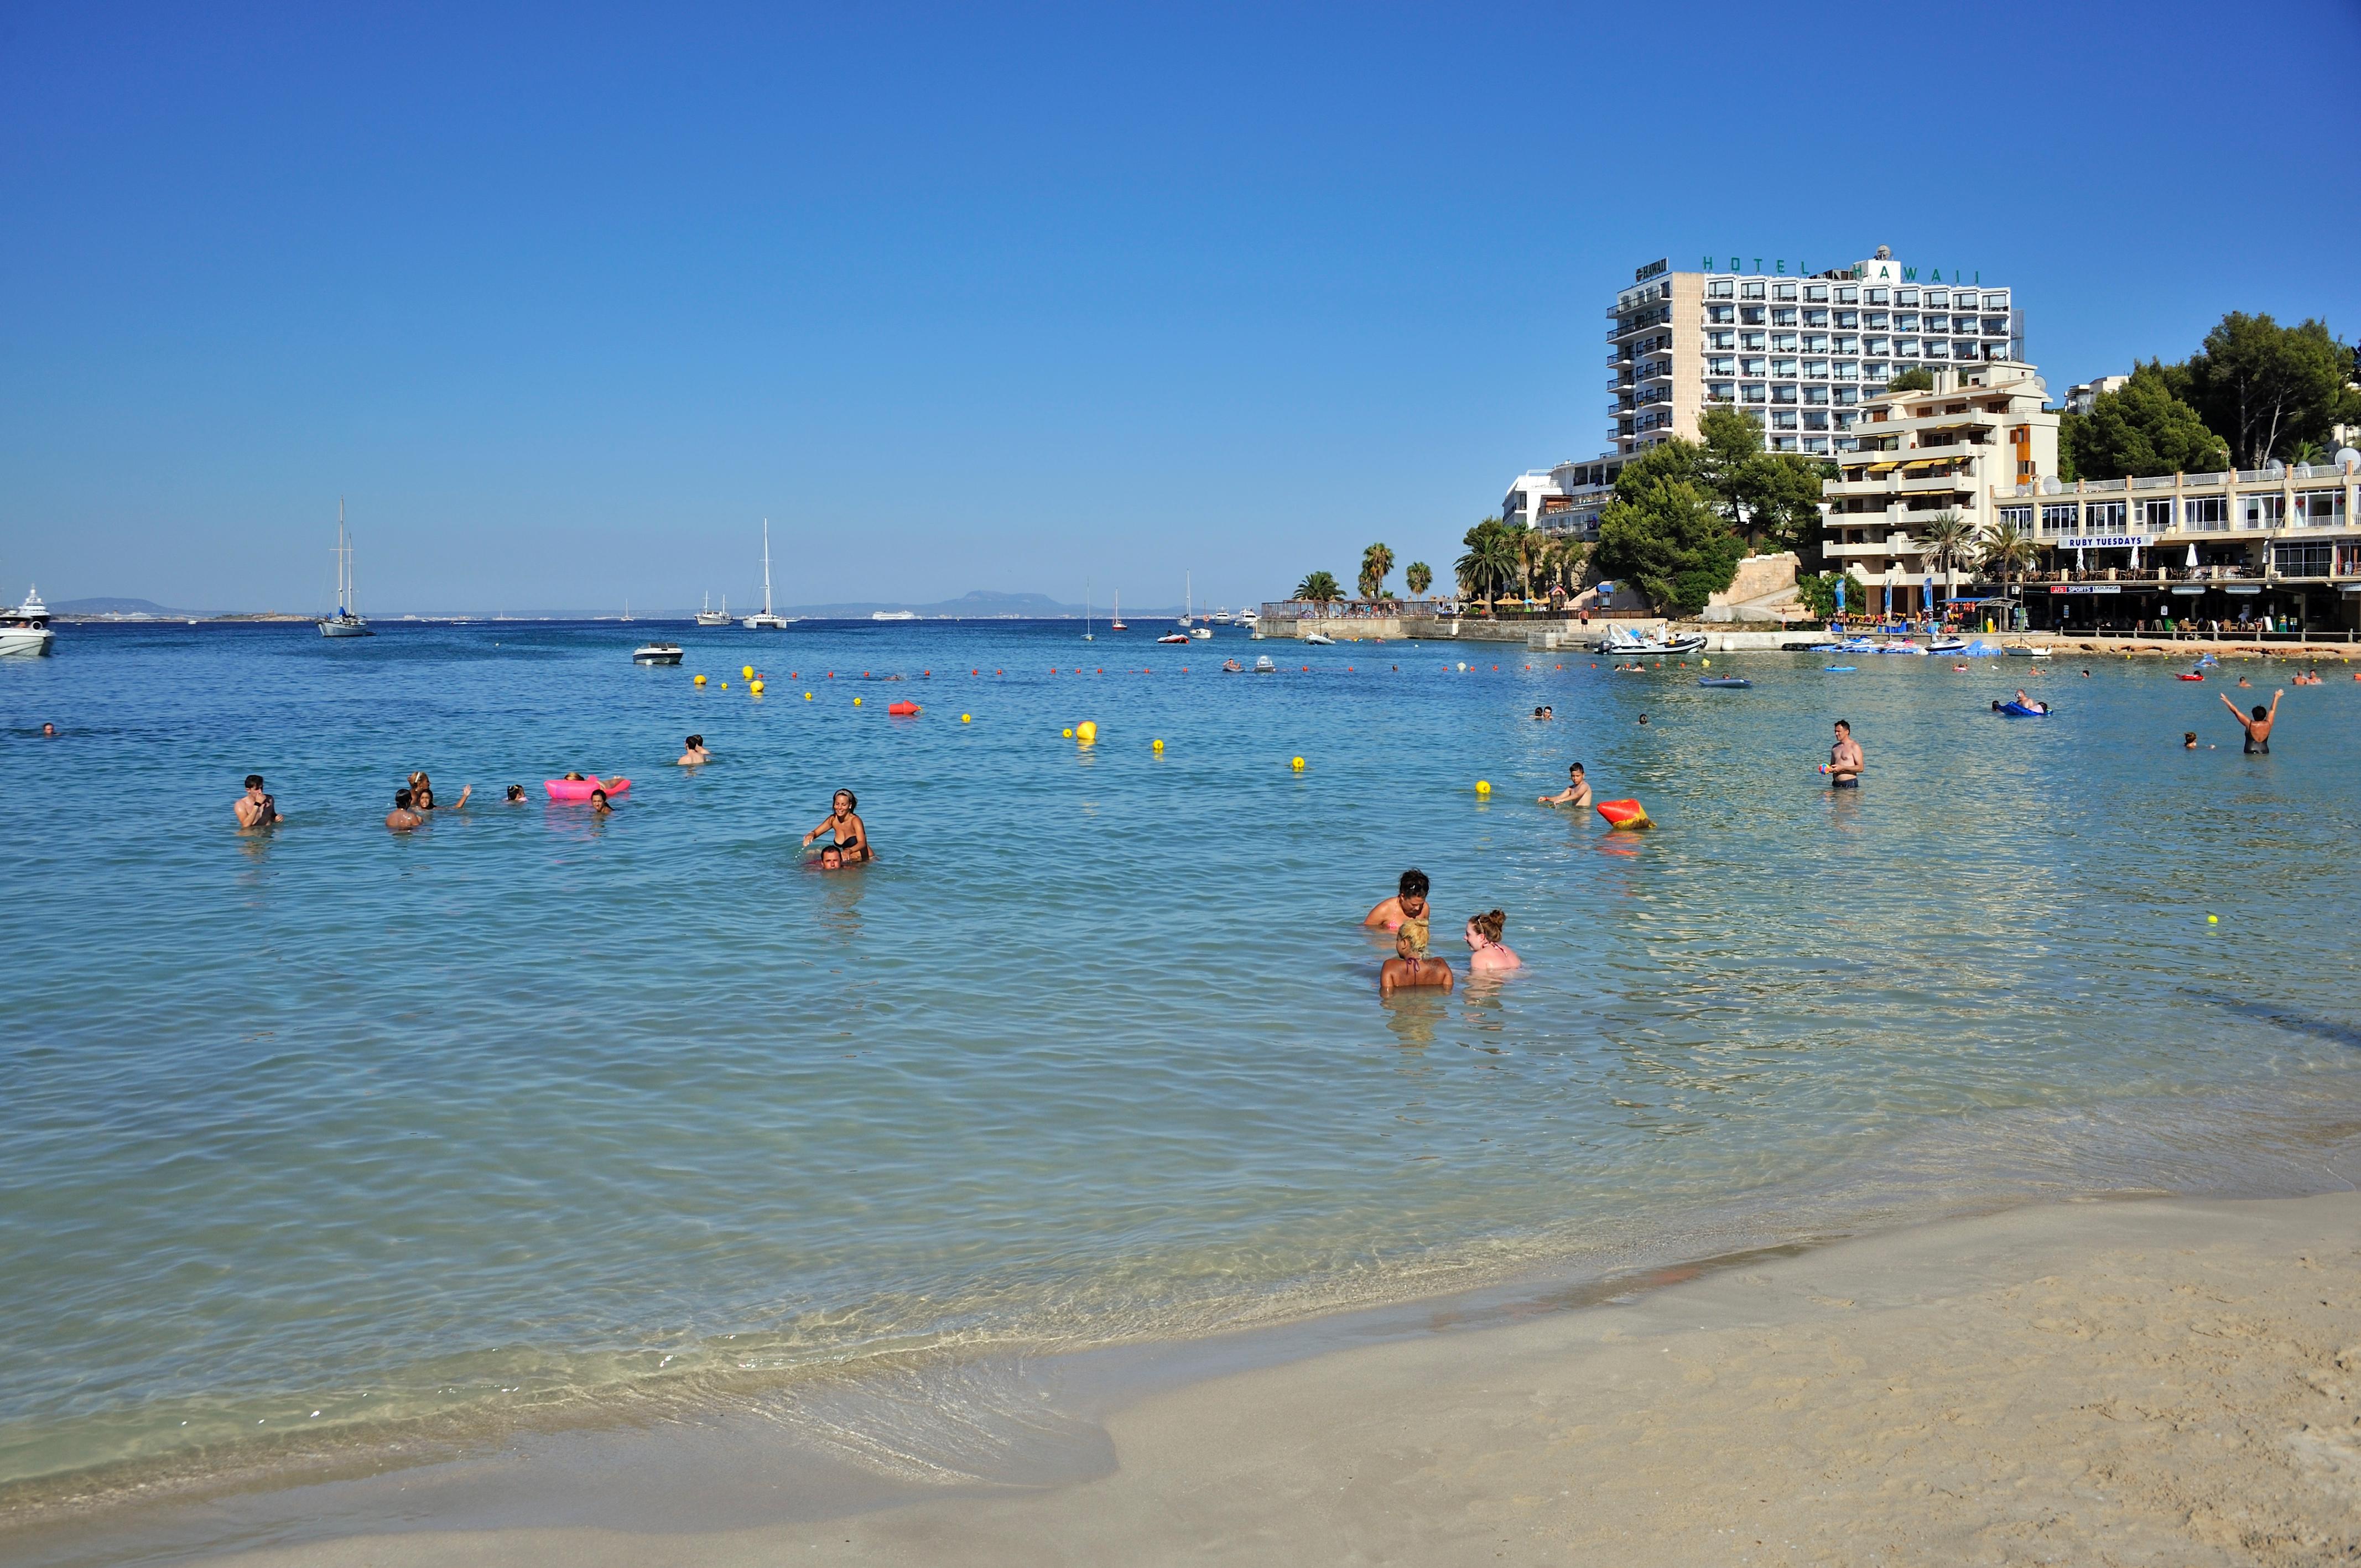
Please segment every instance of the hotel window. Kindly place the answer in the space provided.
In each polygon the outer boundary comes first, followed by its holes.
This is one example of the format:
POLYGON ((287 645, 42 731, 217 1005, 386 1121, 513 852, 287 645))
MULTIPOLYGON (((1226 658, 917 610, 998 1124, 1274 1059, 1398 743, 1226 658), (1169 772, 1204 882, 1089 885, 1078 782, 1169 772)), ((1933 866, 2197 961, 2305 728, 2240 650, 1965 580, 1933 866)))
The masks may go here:
POLYGON ((1828 346, 1827 336, 1823 334, 1805 334, 1802 344, 1803 351, 1808 353, 1825 353, 1828 346))
POLYGON ((2141 529, 2145 532, 2158 533, 2169 532, 2172 526, 2175 503, 2169 499, 2146 499, 2139 503, 2141 529))
POLYGON ((1750 300, 1763 300, 1765 294, 1765 285, 1760 280, 1745 282, 1741 286, 1740 298, 1750 300))
POLYGON ((1760 404, 1765 401, 1765 388, 1759 384, 1750 384, 1741 387, 1741 400, 1748 403, 1760 404))
POLYGON ((1930 314, 1925 318, 1925 327, 1927 332, 1945 333, 1950 331, 1949 319, 1947 315, 1938 314, 1930 314))
POLYGON ((1896 314, 1894 325, 1897 331, 1914 332, 1919 329, 1919 317, 1915 313, 1905 313, 1896 314))
POLYGON ((1727 279, 1716 279, 1708 281, 1707 291, 1708 298, 1724 299, 1731 298, 1734 292, 1734 280, 1727 279))
POLYGON ((1827 405, 1828 400, 1828 388, 1822 386, 1813 385, 1803 388, 1804 401, 1808 404, 1827 405))
POLYGON ((1939 307, 1948 305, 1949 297, 1948 291, 1943 289, 1930 289, 1926 291, 1924 303, 1931 307, 1939 307))
POLYGON ((1736 345, 1736 334, 1729 332, 1715 332, 1708 334, 1708 345, 1710 349, 1720 350, 1733 349, 1736 345))
POLYGON ((1971 341, 1955 342, 1951 346, 1954 357, 1965 360, 1976 360, 1979 356, 1979 345, 1971 341))
POLYGON ((1774 385, 1772 389, 1772 402, 1782 404, 1793 404, 1797 401, 1798 389, 1792 385, 1774 385))
POLYGON ((1872 287, 1867 291, 1867 303, 1873 305, 1883 305, 1888 303, 1888 290, 1883 287, 1872 287))
POLYGON ((1748 376, 1763 376, 1767 374, 1767 362, 1760 358, 1747 358, 1743 363, 1739 373, 1748 376))
POLYGON ((1839 386, 1834 389, 1834 401, 1840 406, 1850 406, 1855 403, 1860 394, 1857 389, 1848 386, 1839 386))
POLYGON ((2285 504, 2283 495, 2252 495, 2242 498, 2241 526, 2250 529, 2277 527, 2285 521, 2285 504))
POLYGON ((2187 499, 2183 503, 2183 526, 2188 530, 2201 532, 2224 532, 2228 525, 2227 498, 2219 496, 2187 499))
POLYGON ((1765 314, 1763 307, 1754 306, 1741 306, 1740 312, 1740 321, 1743 325, 1757 326, 1764 325, 1765 314))
POLYGON ((2008 309, 2008 298, 2004 293, 1999 294, 1987 293, 1983 296, 1982 303, 1982 309, 1986 311, 2000 311, 2008 309))
POLYGON ((1805 290, 1805 298, 1806 302, 1826 302, 1828 298, 1828 285, 1820 283, 1807 284, 1805 290))
MULTIPOLYGON (((1849 431, 1854 428, 1859 417, 1857 411, 1846 410, 1838 410, 1835 414, 1835 426, 1840 431, 1849 431)), ((1844 444, 1846 449, 1853 449, 1858 443, 1849 442, 1844 444)))
POLYGON ((1845 330, 1858 329, 1859 323, 1859 313, 1851 311, 1840 311, 1836 313, 1835 324, 1838 328, 1845 330))
POLYGON ((1791 333, 1773 334, 1771 342, 1773 351, 1788 353, 1795 352, 1797 348, 1797 334, 1791 333))
POLYGON ((1711 324, 1726 324, 1734 322, 1734 307, 1723 305, 1709 307, 1707 313, 1707 322, 1711 324))
POLYGON ((1708 384, 1708 397, 1713 400, 1725 402, 1735 401, 1735 389, 1732 383, 1725 381, 1719 381, 1708 384))
POLYGON ((1873 331, 1886 329, 1889 324, 1889 318, 1886 313, 1873 311, 1869 313, 1866 323, 1867 327, 1873 331))
MULTIPOLYGON (((1889 378, 1890 367, 1884 361, 1865 361, 1861 367, 1861 378, 1868 382, 1883 382, 1889 378)), ((1878 348, 1872 348, 1872 352, 1883 352, 1878 348)))
POLYGON ((1803 449, 1806 454, 1824 455, 1828 452, 1828 442, 1825 436, 1806 436, 1803 443, 1803 449))
POLYGON ((1994 317, 1987 317, 1982 320, 1982 326, 1984 334, 1990 336, 2006 336, 2007 325, 2005 318, 1994 317))
POLYGON ((2124 531, 2125 503, 2119 501, 2089 503, 2085 506, 2084 520, 2085 532, 2089 534, 2119 534, 2124 531))
POLYGON ((1914 288, 1901 288, 1896 290, 1894 299, 1896 304, 1902 306, 1916 306, 1919 302, 1919 291, 1914 288))
POLYGON ((2045 533, 2073 533, 2077 524, 2079 507, 2076 503, 2045 504, 2040 508, 2040 529, 2045 533))
POLYGON ((1772 310, 1771 324, 1777 326, 1793 327, 1798 324, 1798 313, 1796 309, 1774 306, 1772 310))
POLYGON ((1836 301, 1839 304, 1847 305, 1858 303, 1859 298, 1859 288, 1853 285, 1839 285, 1836 291, 1836 301))
POLYGON ((1741 349, 1760 351, 1766 346, 1767 335, 1760 332, 1741 333, 1739 345, 1741 349))
POLYGON ((1797 297, 1796 285, 1791 282, 1783 282, 1774 286, 1773 298, 1782 301, 1794 302, 1797 297))
POLYGON ((1708 375, 1724 376, 1737 374, 1735 359, 1726 357, 1716 357, 1708 360, 1707 364, 1707 371, 1708 375))
POLYGON ((1804 313, 1803 324, 1808 327, 1826 327, 1828 323, 1828 313, 1824 309, 1806 309, 1804 313))
POLYGON ((1771 417, 1771 427, 1779 430, 1793 430, 1797 427, 1798 416, 1794 411, 1774 411, 1771 417))
POLYGON ((1915 358, 1920 356, 1920 346, 1916 339, 1905 339, 1897 340, 1895 352, 1898 358, 1915 358))
POLYGON ((2332 575, 2334 545, 2323 543, 2278 544, 2273 546, 2273 567, 2279 576, 2297 577, 2323 577, 2332 575))
POLYGON ((1997 509, 1998 521, 2002 525, 2013 527, 2021 532, 2031 530, 2033 508, 2029 506, 2004 506, 1997 509))
POLYGON ((1891 340, 1882 336, 1871 336, 1866 339, 1864 352, 1871 355, 1883 356, 1891 351, 1891 340))
POLYGON ((1853 336, 1839 334, 1833 339, 1832 345, 1834 352, 1841 354, 1851 354, 1859 351, 1859 339, 1853 336))
POLYGON ((1825 431, 1828 429, 1828 414, 1824 411, 1806 411, 1803 419, 1803 426, 1806 430, 1817 431, 1825 431))
POLYGON ((1797 438, 1789 435, 1773 437, 1771 444, 1772 450, 1778 452, 1794 452, 1797 450, 1797 438))
POLYGON ((2341 488, 2299 492, 2296 498, 2296 518, 2299 522, 2314 526, 2338 525, 2344 521, 2345 514, 2345 491, 2341 488))
POLYGON ((1783 358, 1773 361, 1770 374, 1775 378, 1793 378, 1797 374, 1796 360, 1783 358))
POLYGON ((1856 378, 1856 366, 1854 362, 1840 360, 1833 363, 1830 367, 1830 378, 1838 381, 1850 381, 1856 378))

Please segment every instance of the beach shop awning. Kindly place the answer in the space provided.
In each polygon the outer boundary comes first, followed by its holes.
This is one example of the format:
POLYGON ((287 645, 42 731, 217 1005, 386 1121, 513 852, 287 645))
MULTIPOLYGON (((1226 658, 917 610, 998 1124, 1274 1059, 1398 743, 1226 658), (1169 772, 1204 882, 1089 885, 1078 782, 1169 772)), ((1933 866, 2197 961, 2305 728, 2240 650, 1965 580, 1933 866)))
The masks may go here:
POLYGON ((1901 465, 1896 461, 1885 461, 1869 465, 1865 470, 1867 475, 1881 475, 1892 472, 1901 465))

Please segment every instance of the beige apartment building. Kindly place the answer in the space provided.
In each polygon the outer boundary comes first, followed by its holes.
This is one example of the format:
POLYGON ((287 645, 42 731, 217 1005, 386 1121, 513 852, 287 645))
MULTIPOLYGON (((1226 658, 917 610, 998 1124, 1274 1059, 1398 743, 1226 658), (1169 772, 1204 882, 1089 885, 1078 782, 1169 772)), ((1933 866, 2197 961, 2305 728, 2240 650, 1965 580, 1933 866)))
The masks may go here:
POLYGON ((1839 477, 1824 483, 1824 556, 1871 589, 1870 607, 1908 613, 1925 609, 1931 579, 1940 598, 1942 570, 1925 537, 1926 523, 1949 511, 1981 532, 2000 520, 1996 495, 2056 476, 2059 415, 2045 409, 2047 386, 2029 365, 1990 360, 1971 367, 1936 368, 1931 391, 1879 392, 1861 402, 1854 449, 1833 454, 1839 477))

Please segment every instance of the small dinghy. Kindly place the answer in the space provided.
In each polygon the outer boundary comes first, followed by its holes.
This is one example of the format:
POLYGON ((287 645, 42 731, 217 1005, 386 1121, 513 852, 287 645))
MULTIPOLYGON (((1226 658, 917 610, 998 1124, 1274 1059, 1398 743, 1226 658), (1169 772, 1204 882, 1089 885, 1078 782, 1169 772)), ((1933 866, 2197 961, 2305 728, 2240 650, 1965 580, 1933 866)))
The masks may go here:
POLYGON ((1153 641, 1159 644, 1173 644, 1187 645, 1191 640, 1185 632, 1176 631, 1157 638, 1153 641))
POLYGON ((1697 683, 1700 687, 1732 689, 1750 689, 1752 682, 1743 677, 1700 677, 1697 683))
POLYGON ((1930 642, 1927 651, 1931 653, 1942 653, 1958 652, 1965 650, 1968 645, 1964 639, 1955 636, 1938 636, 1930 642))
POLYGON ((1839 665, 1832 665, 1823 667, 1828 673, 1853 673, 1857 671, 1858 666, 1839 665))
POLYGON ((631 782, 627 778, 619 778, 611 783, 595 778, 579 780, 555 779, 544 780, 544 785, 550 798, 558 801, 588 801, 594 791, 604 790, 610 797, 628 792, 631 782))
POLYGON ((1252 673, 1260 674, 1277 673, 1276 665, 1268 655, 1259 655, 1256 660, 1252 673))
POLYGON ((2012 700, 1993 704, 1994 710, 2012 718, 2037 718, 2051 716, 2055 710, 2045 707, 2034 707, 2012 700))
POLYGON ((679 646, 662 642, 652 642, 635 650, 631 657, 635 663, 653 665, 676 665, 682 663, 683 652, 679 646))

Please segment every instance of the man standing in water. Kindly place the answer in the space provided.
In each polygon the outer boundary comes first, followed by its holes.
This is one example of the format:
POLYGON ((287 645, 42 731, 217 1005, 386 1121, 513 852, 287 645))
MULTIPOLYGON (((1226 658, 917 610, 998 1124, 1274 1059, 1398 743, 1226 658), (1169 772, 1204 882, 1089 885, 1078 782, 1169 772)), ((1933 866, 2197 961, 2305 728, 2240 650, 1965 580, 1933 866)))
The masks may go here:
POLYGON ((1820 770, 1829 777, 1831 787, 1842 788, 1859 787, 1861 774, 1865 764, 1865 755, 1853 736, 1848 720, 1834 720, 1834 740, 1831 747, 1829 762, 1820 770))
POLYGON ((1365 927, 1399 930, 1405 923, 1422 921, 1427 916, 1429 881, 1425 873, 1415 867, 1401 872, 1398 882, 1398 894, 1378 903, 1364 919, 1365 927))
POLYGON ((2253 707, 2251 719, 2239 712, 2235 704, 2224 693, 2221 697, 2243 729, 2246 738, 2243 750, 2247 754, 2269 754, 2269 738, 2275 724, 2277 704, 2284 694, 2282 689, 2275 689, 2268 709, 2259 705, 2253 707))
POLYGON ((248 774, 245 780, 245 794, 234 803, 234 813, 241 828, 274 826, 279 820, 274 796, 265 792, 263 775, 248 774))

